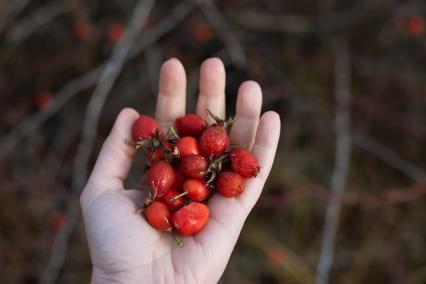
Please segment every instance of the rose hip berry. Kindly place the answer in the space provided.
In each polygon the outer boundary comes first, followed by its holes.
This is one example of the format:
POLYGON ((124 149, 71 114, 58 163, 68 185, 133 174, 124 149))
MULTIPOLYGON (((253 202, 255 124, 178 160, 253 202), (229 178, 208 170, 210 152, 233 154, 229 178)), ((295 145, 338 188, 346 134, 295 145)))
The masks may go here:
POLYGON ((220 193, 226 197, 235 197, 240 195, 244 190, 244 179, 238 174, 234 172, 228 171, 224 171, 220 173, 216 179, 216 185, 217 189, 220 193))
POLYGON ((193 156, 188 156, 183 159, 180 166, 180 169, 186 176, 194 178, 200 178, 204 177, 207 173, 208 168, 209 164, 207 159, 204 157, 200 155, 191 155, 193 156))
POLYGON ((231 151, 230 155, 231 163, 232 170, 240 175, 245 178, 255 177, 258 173, 260 169, 259 164, 255 155, 248 151, 240 148, 236 148, 231 151))
POLYGON ((182 197, 178 198, 174 198, 180 194, 176 189, 172 188, 170 188, 167 192, 161 199, 161 201, 165 203, 168 207, 169 209, 174 211, 182 207, 185 203, 184 198, 182 197))
POLYGON ((157 229, 161 231, 172 231, 171 213, 167 205, 162 202, 158 201, 154 201, 148 205, 145 211, 145 214, 146 218, 150 225, 157 229))
POLYGON ((205 120, 199 115, 195 114, 188 114, 184 116, 177 119, 176 120, 176 125, 178 132, 181 136, 189 136, 196 137, 196 138, 200 137, 204 129, 206 128, 207 124, 205 120))
MULTIPOLYGON (((145 202, 144 215, 153 228, 166 232, 178 233, 182 235, 190 235, 198 233, 206 226, 209 218, 209 209, 206 204, 212 193, 212 187, 225 197, 237 197, 245 190, 245 178, 250 178, 257 175, 260 167, 256 156, 247 150, 240 148, 230 148, 231 140, 228 133, 229 128, 236 119, 231 118, 224 120, 207 111, 216 123, 209 126, 201 116, 194 114, 189 114, 177 119, 175 124, 177 131, 172 127, 165 134, 161 129, 159 124, 151 117, 142 114, 135 122, 132 131, 134 142, 127 143, 138 149, 142 148, 148 156, 149 161, 148 165, 147 180, 151 193, 145 202)), ((182 244, 175 235, 178 246, 182 244)))
POLYGON ((134 141, 138 141, 146 139, 150 139, 154 138, 156 131, 158 132, 159 136, 163 136, 164 134, 160 126, 154 119, 150 117, 145 115, 141 115, 135 122, 133 125, 132 133, 134 141))
POLYGON ((172 187, 178 190, 180 190, 181 189, 183 184, 185 180, 185 176, 183 174, 178 168, 174 168, 175 178, 175 180, 172 187))
MULTIPOLYGON (((151 148, 149 149, 148 150, 148 157, 150 161, 154 161, 161 160, 165 158, 164 150, 163 150, 159 148, 155 149, 154 154, 151 148)), ((170 150, 171 152, 173 147, 172 144, 166 141, 162 143, 162 144, 164 148, 170 150)))
POLYGON ((184 182, 183 187, 183 192, 186 193, 186 197, 192 201, 201 202, 205 201, 209 196, 210 194, 210 189, 208 188, 204 179, 188 179, 184 182))
POLYGON ((172 215, 172 219, 174 226, 179 233, 183 235, 191 235, 196 233, 202 230, 207 223, 209 216, 209 210, 207 206, 201 203, 191 202, 190 204, 183 207, 177 211, 172 215))
POLYGON ((147 176, 148 183, 150 187, 152 196, 156 199, 162 198, 172 186, 174 182, 175 178, 175 174, 173 169, 171 165, 164 161, 157 161, 150 167, 148 171, 147 176))
POLYGON ((184 157, 194 155, 199 155, 200 153, 199 146, 198 142, 196 138, 189 136, 187 136, 182 138, 176 143, 176 147, 178 148, 179 152, 179 157, 183 158, 184 157))
POLYGON ((209 157, 211 156, 216 157, 224 154, 229 147, 230 143, 230 138, 224 125, 213 125, 204 130, 200 138, 200 147, 201 153, 209 157))

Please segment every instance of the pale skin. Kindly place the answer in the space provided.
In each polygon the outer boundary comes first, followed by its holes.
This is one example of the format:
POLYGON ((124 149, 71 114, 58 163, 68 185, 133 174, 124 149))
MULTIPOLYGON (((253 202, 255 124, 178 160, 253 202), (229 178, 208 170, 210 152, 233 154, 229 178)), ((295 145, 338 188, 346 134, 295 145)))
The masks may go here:
MULTIPOLYGON (((123 141, 131 139, 131 126, 140 114, 136 110, 129 108, 123 109, 118 116, 110 134, 103 145, 95 166, 81 196, 81 204, 93 267, 92 283, 217 283, 224 271, 246 218, 258 199, 271 169, 275 155, 281 127, 279 115, 271 111, 261 114, 262 95, 260 86, 255 81, 246 81, 239 88, 235 113, 238 118, 232 129, 231 136, 232 142, 250 149, 258 158, 261 168, 259 175, 255 178, 247 180, 245 190, 238 198, 225 198, 216 192, 208 202, 210 217, 207 225, 202 231, 193 236, 183 237, 184 246, 179 248, 170 233, 162 233, 152 228, 141 214, 136 213, 142 206, 146 193, 140 190, 131 189, 125 190, 124 183, 137 150, 123 141)), ((160 71, 159 90, 156 109, 156 119, 165 130, 174 123, 175 119, 186 114, 186 75, 182 64, 176 59, 170 59, 164 63, 160 71)), ((222 62, 216 58, 211 58, 203 62, 200 69, 199 95, 196 112, 204 117, 209 123, 213 122, 206 112, 207 108, 220 117, 225 117, 225 71, 222 62)))

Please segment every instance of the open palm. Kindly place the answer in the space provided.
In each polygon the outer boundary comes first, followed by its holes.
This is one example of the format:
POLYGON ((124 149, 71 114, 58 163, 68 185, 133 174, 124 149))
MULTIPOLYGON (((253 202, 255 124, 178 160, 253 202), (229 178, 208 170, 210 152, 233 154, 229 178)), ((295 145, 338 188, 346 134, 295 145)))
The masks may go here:
MULTIPOLYGON (((92 279, 94 283, 216 283, 222 274, 247 216, 259 197, 274 160, 280 129, 279 116, 273 112, 267 112, 260 117, 262 98, 261 90, 257 83, 251 81, 241 84, 238 95, 236 113, 238 118, 233 127, 231 134, 232 142, 251 149, 258 159, 261 167, 259 175, 255 178, 247 180, 245 192, 237 198, 226 198, 216 193, 208 202, 210 210, 210 218, 205 228, 196 235, 183 238, 184 248, 177 247, 171 235, 154 230, 137 211, 142 205, 146 193, 139 190, 124 190, 123 183, 130 169, 135 149, 123 142, 131 137, 131 127, 139 115, 135 110, 127 108, 121 111, 108 138, 106 139, 91 176, 81 196, 81 202, 89 246, 94 269, 92 279)), ((163 64, 160 74, 159 94, 157 102, 156 119, 164 129, 173 124, 176 118, 185 115, 186 85, 186 77, 184 69, 178 60, 171 59, 163 64)), ((196 112, 204 117, 208 122, 212 122, 205 112, 207 108, 220 117, 225 116, 225 71, 222 63, 219 59, 211 58, 202 63, 200 74, 199 95, 196 112)))

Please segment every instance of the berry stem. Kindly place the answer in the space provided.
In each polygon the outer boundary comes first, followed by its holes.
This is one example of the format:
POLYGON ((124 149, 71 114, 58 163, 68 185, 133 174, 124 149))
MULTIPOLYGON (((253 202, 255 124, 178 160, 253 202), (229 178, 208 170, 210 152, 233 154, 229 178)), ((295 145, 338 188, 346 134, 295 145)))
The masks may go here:
POLYGON ((172 233, 173 236, 175 240, 177 246, 181 248, 181 246, 182 248, 184 244, 182 239, 175 233, 172 233))
POLYGON ((177 195, 172 198, 171 199, 172 202, 188 194, 188 192, 186 191, 184 192, 183 192, 177 195))

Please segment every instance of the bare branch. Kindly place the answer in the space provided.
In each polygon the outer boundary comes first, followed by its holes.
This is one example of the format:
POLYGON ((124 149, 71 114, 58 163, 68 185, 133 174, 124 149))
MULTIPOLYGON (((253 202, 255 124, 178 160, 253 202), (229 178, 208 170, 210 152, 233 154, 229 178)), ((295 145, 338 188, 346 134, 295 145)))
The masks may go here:
POLYGON ((13 27, 11 31, 7 35, 6 40, 11 43, 15 46, 27 38, 36 30, 45 25, 54 19, 61 15, 70 11, 70 7, 63 2, 55 2, 52 4, 47 5, 40 8, 35 11, 21 22, 13 27))
POLYGON ((12 1, 6 1, 0 5, 0 33, 4 30, 7 25, 17 16, 21 13, 30 2, 30 0, 16 0, 12 1))
MULTIPOLYGON (((62 108, 70 100, 79 93, 93 86, 99 79, 106 64, 105 62, 94 69, 83 75, 71 81, 55 94, 55 98, 52 104, 33 114, 9 132, 0 143, 0 159, 10 154, 15 146, 24 138, 28 136, 62 108)), ((138 40, 127 59, 130 60, 145 50, 160 38, 177 26, 196 6, 195 4, 189 4, 181 3, 175 7, 171 14, 154 27, 146 31, 138 40)))
POLYGON ((196 2, 200 2, 199 6, 201 10, 214 29, 216 30, 218 34, 222 39, 227 48, 230 55, 231 61, 236 65, 243 68, 246 64, 247 59, 243 48, 236 35, 232 31, 225 19, 213 1, 206 1, 202 2, 198 1, 196 2))
MULTIPOLYGON (((78 148, 74 164, 72 183, 72 188, 73 192, 79 192, 87 180, 90 155, 93 149, 98 130, 99 119, 107 98, 125 63, 130 51, 142 29, 142 24, 145 23, 156 0, 140 0, 137 4, 125 32, 124 38, 115 45, 111 56, 102 72, 101 76, 87 107, 83 125, 82 138, 78 148)), ((56 236, 51 255, 47 266, 43 274, 41 282, 49 284, 55 282, 63 265, 70 235, 78 219, 80 210, 77 201, 72 199, 67 212, 67 222, 56 236)))
POLYGON ((328 202, 326 211, 325 220, 322 237, 321 252, 317 268, 316 283, 321 284, 325 284, 329 282, 329 273, 333 262, 335 241, 341 206, 341 194, 345 191, 350 162, 352 138, 351 139, 350 110, 349 108, 351 96, 351 63, 349 50, 345 41, 338 39, 333 41, 333 49, 335 60, 335 98, 336 102, 335 125, 336 145, 335 162, 331 182, 331 186, 333 197, 328 202))
POLYGON ((420 168, 419 168, 408 161, 404 159, 398 155, 393 151, 374 139, 359 132, 354 132, 354 143, 363 149, 386 163, 390 166, 396 169, 407 176, 414 180, 420 180, 426 178, 426 172, 420 168))

